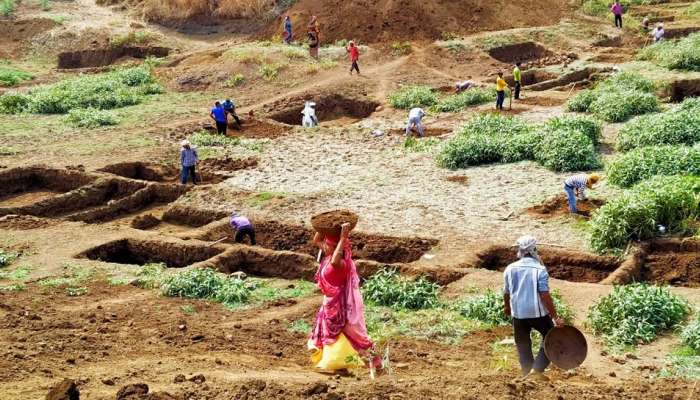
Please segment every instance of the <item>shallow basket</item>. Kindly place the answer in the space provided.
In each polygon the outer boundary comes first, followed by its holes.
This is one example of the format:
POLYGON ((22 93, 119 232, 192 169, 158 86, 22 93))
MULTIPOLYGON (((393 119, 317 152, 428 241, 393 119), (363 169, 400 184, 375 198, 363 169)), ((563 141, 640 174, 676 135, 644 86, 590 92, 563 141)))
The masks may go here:
POLYGON ((586 358, 587 354, 587 343, 584 335, 576 328, 572 326, 553 327, 548 333, 544 339, 544 344, 545 354, 553 364, 562 369, 567 370, 575 368, 581 365, 586 358))
POLYGON ((339 236, 341 232, 341 225, 344 223, 350 223, 350 230, 355 228, 359 219, 358 215, 346 209, 338 209, 315 215, 311 219, 311 224, 316 231, 322 234, 332 236, 339 236))

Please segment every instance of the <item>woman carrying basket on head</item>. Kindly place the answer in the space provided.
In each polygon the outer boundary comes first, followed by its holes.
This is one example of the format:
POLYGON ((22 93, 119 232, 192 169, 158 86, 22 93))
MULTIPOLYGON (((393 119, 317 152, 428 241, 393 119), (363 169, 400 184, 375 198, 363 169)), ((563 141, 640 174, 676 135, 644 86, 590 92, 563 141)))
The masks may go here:
MULTIPOLYGON (((350 224, 344 223, 339 236, 316 233, 313 242, 323 251, 323 257, 316 275, 317 284, 324 296, 322 305, 316 317, 315 324, 308 342, 308 348, 314 351, 311 360, 316 368, 325 372, 332 372, 356 368, 364 366, 363 356, 367 356, 374 345, 367 333, 364 315, 364 306, 359 287, 359 277, 352 256, 351 244, 349 240, 350 224)), ((370 363, 371 370, 380 365, 379 357, 372 357, 370 363)))

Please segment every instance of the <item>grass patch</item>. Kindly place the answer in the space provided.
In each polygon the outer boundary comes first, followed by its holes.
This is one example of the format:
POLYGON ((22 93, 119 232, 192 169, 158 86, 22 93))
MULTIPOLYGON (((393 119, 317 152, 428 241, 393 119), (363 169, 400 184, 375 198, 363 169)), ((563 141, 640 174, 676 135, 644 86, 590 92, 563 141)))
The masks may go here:
POLYGON ((101 110, 93 108, 86 109, 71 109, 63 120, 72 126, 84 128, 96 128, 102 126, 108 126, 117 125, 118 121, 112 112, 105 110, 101 110))
POLYGON ((260 207, 264 205, 268 202, 274 199, 282 199, 286 197, 286 193, 272 192, 261 192, 252 195, 247 198, 246 201, 249 206, 256 207, 260 207))
POLYGON ((682 144, 691 145, 700 141, 700 100, 692 98, 685 100, 681 105, 677 106, 666 112, 641 116, 634 119, 621 128, 618 134, 616 146, 618 150, 627 151, 637 147, 661 145, 678 145, 682 144))
POLYGON ((156 84, 150 65, 146 63, 142 66, 120 69, 99 75, 83 75, 50 85, 40 86, 25 93, 10 93, 0 96, 0 113, 16 114, 20 112, 50 114, 64 114, 74 109, 94 108, 102 110, 118 108, 141 103, 146 96, 162 92, 162 87, 156 84))
POLYGON ((694 355, 700 356, 700 314, 696 314, 695 318, 683 329, 680 336, 682 344, 687 347, 693 351, 694 355))
POLYGON ((291 323, 288 329, 286 329, 290 332, 295 333, 309 334, 311 332, 312 328, 312 327, 309 323, 302 319, 298 319, 291 323))
POLYGON ((130 31, 129 33, 112 37, 110 40, 110 45, 116 48, 149 43, 153 38, 153 34, 147 31, 130 31))
MULTIPOLYGON (((479 322, 482 326, 489 327, 509 325, 511 322, 511 318, 507 317, 505 313, 502 293, 489 290, 486 293, 466 298, 458 302, 455 307, 462 316, 468 319, 479 322)), ((563 319, 565 323, 570 324, 574 321, 575 317, 573 309, 568 305, 564 303, 559 292, 554 289, 551 293, 558 316, 563 319)))
POLYGON ((438 306, 438 295, 440 290, 440 286, 427 280, 422 277, 414 281, 401 276, 396 270, 388 269, 383 269, 373 275, 365 280, 362 286, 363 297, 365 301, 371 304, 401 309, 418 309, 433 308, 438 306))
POLYGON ((682 233, 688 231, 690 221, 695 220, 700 214, 700 177, 686 176, 655 176, 648 180, 638 184, 618 197, 611 200, 593 213, 590 223, 591 229, 591 247, 599 252, 625 247, 630 240, 646 240, 656 237, 659 233, 658 225, 664 226, 667 233, 682 233))
POLYGON ((600 136, 600 125, 592 119, 584 117, 562 117, 551 120, 541 126, 535 126, 521 119, 489 113, 475 116, 461 128, 456 136, 445 143, 437 157, 437 164, 442 167, 453 169, 498 162, 508 163, 526 160, 535 160, 545 167, 557 171, 589 170, 598 168, 600 163, 593 139, 597 142, 600 136))
POLYGON ((409 109, 417 107, 428 107, 436 105, 438 102, 438 98, 432 88, 425 86, 407 86, 401 88, 390 95, 388 100, 392 107, 398 109, 409 109))
POLYGON ((237 74, 234 74, 224 82, 224 86, 227 87, 235 87, 242 86, 245 82, 245 77, 244 75, 240 73, 235 73, 237 74))
POLYGON ((158 288, 166 270, 165 264, 161 263, 150 263, 142 266, 136 274, 135 286, 144 289, 153 289, 158 288))
POLYGON ((593 113, 597 117, 608 122, 624 122, 633 116, 658 111, 659 107, 658 99, 654 94, 655 87, 653 82, 637 74, 622 72, 615 74, 601 82, 593 89, 579 92, 565 104, 568 111, 593 113))
POLYGON ((18 281, 23 282, 28 278, 33 267, 29 265, 20 265, 10 271, 6 270, 0 270, 0 280, 18 281))
POLYGON ((671 294, 668 288, 639 284, 621 286, 615 286, 612 293, 602 298, 590 308, 588 316, 588 323, 595 334, 603 337, 607 344, 616 347, 633 346, 651 342, 662 332, 675 328, 684 321, 689 312, 688 302, 681 297, 671 294))
POLYGON ((249 288, 252 290, 251 297, 251 302, 262 302, 275 301, 283 299, 306 297, 312 294, 316 291, 316 286, 314 283, 302 280, 298 280, 286 287, 282 288, 271 286, 269 282, 257 279, 249 279, 247 283, 249 288))
POLYGON ((205 147, 218 147, 235 146, 240 144, 240 138, 236 137, 232 138, 219 134, 212 134, 205 131, 201 131, 192 135, 189 140, 193 145, 205 147))
POLYGON ((488 102, 495 101, 496 97, 496 89, 472 88, 458 94, 449 96, 439 100, 437 104, 433 106, 432 110, 439 112, 458 112, 472 106, 483 104, 488 102))
POLYGON ((14 0, 0 0, 0 14, 5 17, 9 17, 10 16, 14 13, 16 5, 16 1, 14 0))
POLYGON ((638 54, 637 59, 650 61, 669 69, 695 71, 700 71, 700 33, 692 33, 686 37, 676 40, 666 40, 655 43, 642 49, 638 54))
POLYGON ((76 264, 67 264, 63 266, 63 272, 60 277, 45 278, 38 281, 39 285, 46 287, 54 288, 66 286, 74 288, 87 281, 93 276, 93 272, 91 268, 76 264))
POLYGON ((657 175, 700 175, 700 148, 694 148, 683 146, 649 146, 635 149, 620 156, 607 165, 607 178, 610 183, 622 187, 629 187, 641 181, 657 175))
POLYGON ((403 150, 410 153, 414 153, 425 152, 429 151, 437 146, 440 142, 440 140, 436 138, 426 138, 418 139, 412 136, 405 138, 403 145, 403 150))
POLYGON ((0 86, 10 87, 15 86, 21 82, 30 80, 34 78, 33 75, 21 70, 14 68, 0 65, 0 86))
POLYGON ((401 56, 410 54, 413 51, 412 46, 410 42, 406 42, 396 41, 391 44, 391 51, 394 56, 401 56))
POLYGON ((267 81, 272 81, 276 79, 279 75, 282 69, 283 69, 287 66, 283 64, 273 64, 263 63, 259 69, 259 73, 261 78, 267 81))
POLYGON ((195 299, 209 299, 223 304, 228 307, 234 307, 239 306, 248 302, 250 295, 250 290, 241 279, 229 278, 222 275, 211 269, 206 268, 204 269, 193 269, 175 274, 165 276, 161 279, 160 286, 162 292, 165 296, 174 297, 179 297, 195 299))

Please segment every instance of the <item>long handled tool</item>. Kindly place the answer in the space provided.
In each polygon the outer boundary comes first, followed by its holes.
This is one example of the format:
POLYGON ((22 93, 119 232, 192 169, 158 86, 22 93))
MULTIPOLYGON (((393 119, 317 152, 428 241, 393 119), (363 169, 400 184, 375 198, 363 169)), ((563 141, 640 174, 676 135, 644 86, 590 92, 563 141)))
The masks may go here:
POLYGON ((513 91, 513 89, 511 89, 509 96, 509 111, 512 110, 513 91))
POLYGON ((207 245, 209 247, 213 246, 219 243, 224 241, 224 240, 228 239, 228 236, 225 236, 207 245))

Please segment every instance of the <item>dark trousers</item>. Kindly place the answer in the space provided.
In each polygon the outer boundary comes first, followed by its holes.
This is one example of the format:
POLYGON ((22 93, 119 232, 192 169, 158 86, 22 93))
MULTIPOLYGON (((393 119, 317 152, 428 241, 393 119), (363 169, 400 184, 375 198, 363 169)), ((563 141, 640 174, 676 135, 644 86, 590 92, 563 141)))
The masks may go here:
POLYGON ((496 108, 502 110, 505 98, 505 91, 497 91, 497 97, 496 104, 496 108))
POLYGON ((255 234, 254 230, 252 226, 248 226, 240 228, 236 231, 235 238, 235 242, 238 243, 242 243, 244 239, 245 236, 248 236, 250 240, 250 244, 252 245, 256 245, 255 234))
POLYGON ((622 28, 622 15, 617 15, 616 13, 615 18, 615 26, 621 28, 622 28))
POLYGON ((216 121, 216 124, 217 132, 220 134, 226 135, 227 129, 227 124, 226 122, 222 122, 216 121))
POLYGON ((527 374, 533 369, 538 372, 543 372, 550 363, 544 351, 544 338, 549 331, 553 328, 553 320, 548 316, 543 317, 528 319, 519 319, 513 318, 514 338, 523 375, 527 374), (537 357, 533 359, 531 338, 530 335, 532 329, 536 330, 541 334, 543 339, 537 357))
POLYGON ((350 72, 351 74, 353 70, 356 70, 359 75, 360 73, 359 66, 357 61, 353 61, 351 67, 350 72))
POLYGON ((514 94, 514 99, 519 99, 520 97, 521 87, 521 83, 520 81, 516 81, 515 83, 514 94))
POLYGON ((184 166, 182 167, 181 176, 181 183, 185 185, 188 181, 188 177, 191 178, 192 183, 196 185, 196 178, 195 167, 194 165, 192 166, 184 166))

